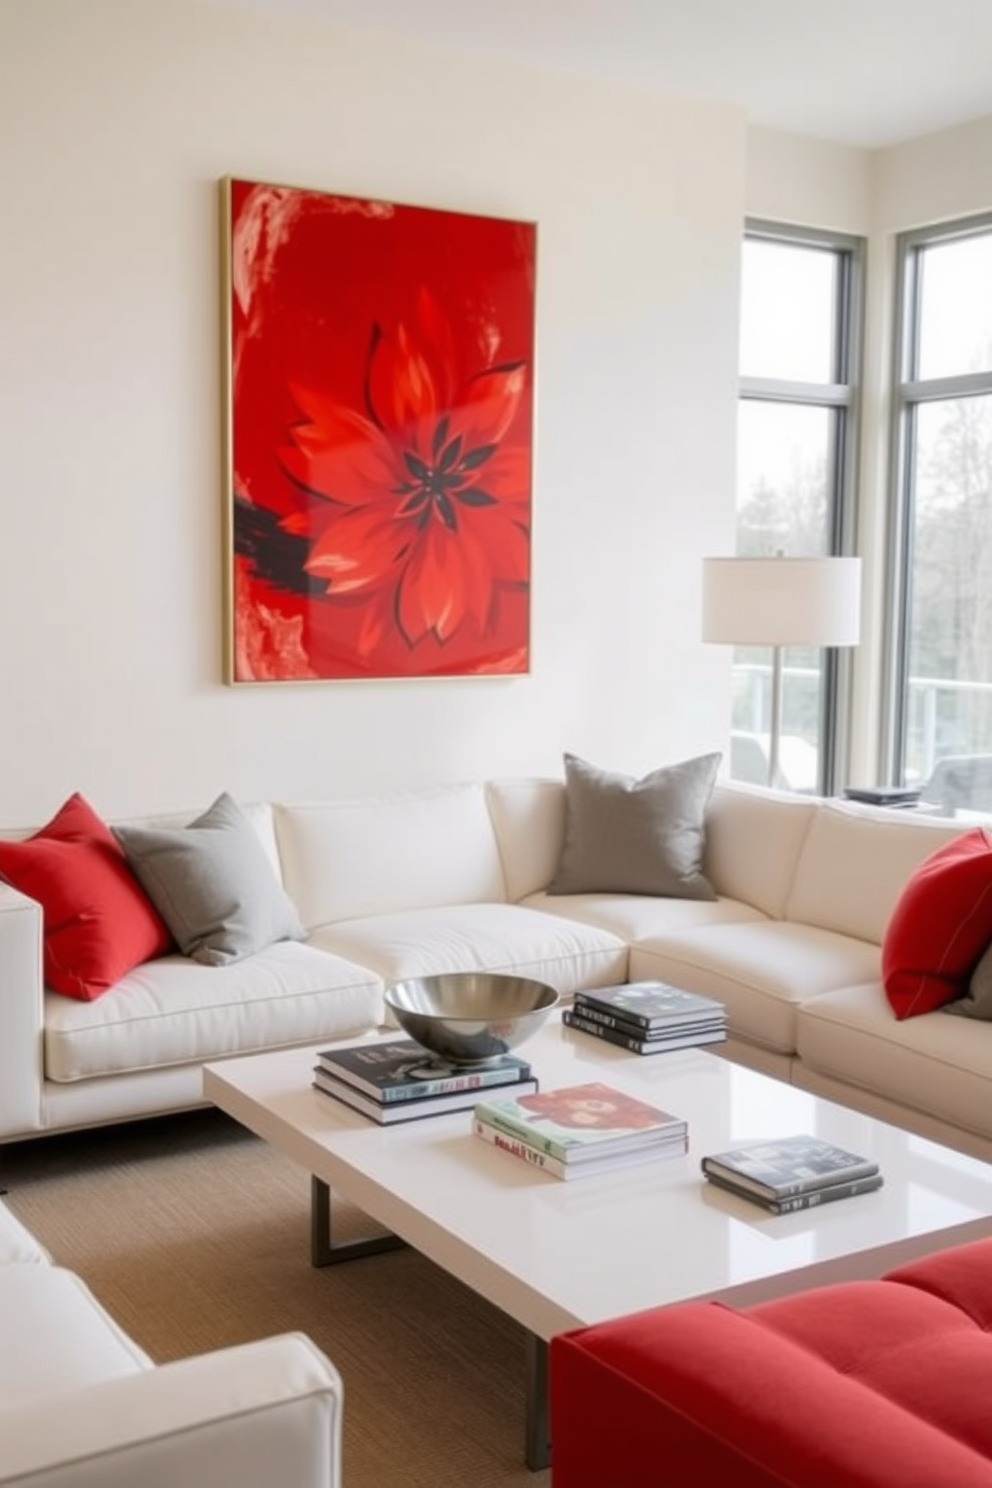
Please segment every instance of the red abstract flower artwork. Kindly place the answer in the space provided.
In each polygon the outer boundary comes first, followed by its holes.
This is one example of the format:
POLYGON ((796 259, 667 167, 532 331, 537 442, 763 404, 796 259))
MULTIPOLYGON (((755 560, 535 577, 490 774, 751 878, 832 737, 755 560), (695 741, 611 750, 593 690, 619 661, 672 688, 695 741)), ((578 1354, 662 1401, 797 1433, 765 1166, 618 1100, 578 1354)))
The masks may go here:
POLYGON ((230 679, 237 682, 503 674, 528 671, 536 228, 533 224, 233 180, 224 182, 228 264, 230 600, 230 679))

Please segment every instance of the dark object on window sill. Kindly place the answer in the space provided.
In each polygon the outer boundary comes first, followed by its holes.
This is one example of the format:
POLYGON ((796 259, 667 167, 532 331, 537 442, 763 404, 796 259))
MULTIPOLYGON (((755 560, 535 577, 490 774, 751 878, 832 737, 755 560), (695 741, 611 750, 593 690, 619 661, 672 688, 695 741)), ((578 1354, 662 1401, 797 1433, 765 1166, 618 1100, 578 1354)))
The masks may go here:
POLYGON ((920 788, 889 786, 866 786, 844 788, 843 796, 853 801, 884 807, 899 806, 913 806, 920 800, 921 792, 920 788))

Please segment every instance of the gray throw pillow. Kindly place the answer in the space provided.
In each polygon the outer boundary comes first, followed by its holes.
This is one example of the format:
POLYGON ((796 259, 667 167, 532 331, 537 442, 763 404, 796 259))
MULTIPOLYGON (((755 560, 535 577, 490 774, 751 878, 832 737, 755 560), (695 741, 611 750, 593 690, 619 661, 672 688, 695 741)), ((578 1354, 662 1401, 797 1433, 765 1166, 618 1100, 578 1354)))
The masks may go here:
POLYGON ((944 1005, 942 1011, 983 1020, 992 1021, 992 944, 986 950, 972 972, 968 993, 944 1005))
POLYGON ((283 889, 254 827, 230 795, 223 793, 206 812, 183 828, 125 826, 112 828, 136 876, 164 920, 181 951, 202 964, 217 966, 238 961, 279 940, 304 938, 305 932, 293 905, 283 889))
POLYGON ((547 892, 555 895, 581 893, 628 893, 678 898, 713 900, 717 896, 702 871, 705 836, 705 814, 722 755, 715 752, 656 770, 640 779, 602 770, 569 753, 564 756, 566 797, 565 836, 560 864, 547 892))

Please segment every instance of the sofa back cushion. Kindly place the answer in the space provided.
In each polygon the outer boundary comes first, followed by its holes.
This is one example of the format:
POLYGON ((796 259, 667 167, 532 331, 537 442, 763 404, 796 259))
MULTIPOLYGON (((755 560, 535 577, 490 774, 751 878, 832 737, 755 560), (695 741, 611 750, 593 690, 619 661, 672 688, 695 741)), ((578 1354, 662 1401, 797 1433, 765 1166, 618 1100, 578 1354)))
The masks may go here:
POLYGON ((923 859, 964 830, 947 821, 898 810, 875 809, 831 801, 820 803, 803 848, 786 911, 787 919, 809 924, 881 945, 890 916, 908 879, 923 859))
POLYGON ((276 833, 285 885, 308 931, 325 924, 380 914, 458 904, 505 901, 506 893, 497 844, 482 784, 465 783, 384 797, 298 805, 278 804, 275 808, 276 833))
POLYGON ((800 853, 816 812, 816 802, 810 798, 780 794, 758 788, 718 781, 711 796, 706 819, 704 871, 717 894, 747 903, 772 918, 783 919, 800 853))
MULTIPOLYGON (((273 809, 269 802, 239 802, 240 811, 252 826, 274 871, 281 881, 281 864, 275 836, 273 809)), ((183 811, 140 815, 116 819, 111 824, 112 830, 121 827, 175 828, 184 827, 204 810, 201 806, 183 811)))
POLYGON ((494 779, 487 784, 486 797, 498 844, 508 901, 517 902, 546 888, 557 869, 564 841, 566 793, 563 780, 550 778, 509 777, 494 779))

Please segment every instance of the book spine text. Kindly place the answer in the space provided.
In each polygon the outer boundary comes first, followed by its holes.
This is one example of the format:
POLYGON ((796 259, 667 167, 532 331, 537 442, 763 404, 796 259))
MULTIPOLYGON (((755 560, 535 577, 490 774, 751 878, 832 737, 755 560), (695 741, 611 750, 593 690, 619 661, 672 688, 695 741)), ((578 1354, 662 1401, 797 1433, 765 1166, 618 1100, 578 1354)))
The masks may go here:
POLYGON ((528 1143, 511 1136, 479 1118, 473 1118, 473 1129, 475 1134, 496 1147, 558 1177, 563 1177, 564 1163, 545 1152, 537 1150, 528 1143))
POLYGON ((573 1027, 605 1040, 638 1053, 644 1052, 647 1040, 619 1030, 613 1019, 609 1026, 602 1022, 591 1020, 585 1016, 584 1007, 582 1015, 564 1010, 562 1019, 566 1026, 573 1027))

